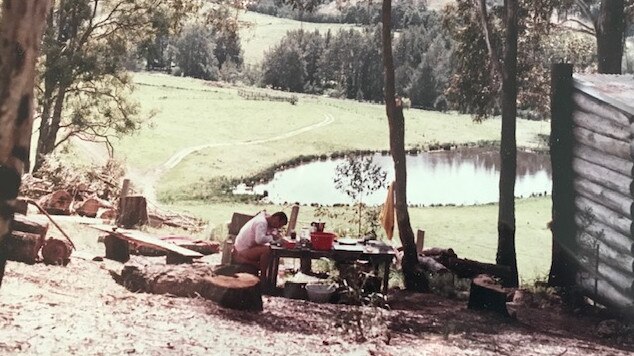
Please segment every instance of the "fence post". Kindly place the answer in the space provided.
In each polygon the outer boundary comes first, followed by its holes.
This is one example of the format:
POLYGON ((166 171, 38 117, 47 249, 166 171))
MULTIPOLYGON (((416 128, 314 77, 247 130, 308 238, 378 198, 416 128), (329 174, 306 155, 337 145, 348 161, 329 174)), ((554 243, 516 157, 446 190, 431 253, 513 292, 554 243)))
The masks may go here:
POLYGON ((574 258, 576 254, 576 226, 574 218, 575 214, 575 194, 573 185, 574 173, 572 167, 572 151, 574 140, 572 132, 573 124, 572 120, 573 104, 572 99, 573 83, 572 76, 573 68, 571 64, 564 63, 552 64, 551 79, 551 120, 550 153, 552 168, 552 217, 551 228, 553 236, 552 247, 552 262, 549 277, 549 285, 564 287, 574 285, 577 269, 577 264, 574 258))

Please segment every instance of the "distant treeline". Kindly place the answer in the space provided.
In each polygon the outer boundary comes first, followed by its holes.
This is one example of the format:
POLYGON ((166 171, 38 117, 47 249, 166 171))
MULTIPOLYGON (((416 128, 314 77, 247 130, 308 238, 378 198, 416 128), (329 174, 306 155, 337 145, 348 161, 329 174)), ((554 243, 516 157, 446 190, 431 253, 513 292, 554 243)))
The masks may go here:
MULTIPOLYGON (((295 7, 295 8, 286 1, 278 0, 262 0, 246 6, 248 10, 273 16, 301 21, 319 23, 342 23, 368 25, 374 25, 380 23, 381 17, 381 2, 377 2, 361 1, 354 4, 345 4, 340 7, 327 11, 322 8, 314 11, 308 11, 295 7)), ((401 29, 410 26, 417 26, 423 24, 423 18, 426 11, 426 2, 419 0, 403 0, 393 4, 392 11, 392 26, 396 29, 401 29)))
MULTIPOLYGON (((354 30, 341 31, 335 34, 329 31, 324 34, 299 30, 289 31, 279 44, 266 53, 262 68, 262 84, 276 89, 317 94, 326 94, 333 97, 379 102, 383 101, 383 68, 381 50, 380 26, 371 26, 362 31, 354 30)), ((399 94, 410 98, 412 106, 430 109, 445 110, 448 105, 443 94, 453 70, 451 59, 454 45, 450 37, 443 28, 439 15, 434 12, 423 12, 421 18, 421 24, 404 29, 394 41, 394 55, 397 89, 399 94)))

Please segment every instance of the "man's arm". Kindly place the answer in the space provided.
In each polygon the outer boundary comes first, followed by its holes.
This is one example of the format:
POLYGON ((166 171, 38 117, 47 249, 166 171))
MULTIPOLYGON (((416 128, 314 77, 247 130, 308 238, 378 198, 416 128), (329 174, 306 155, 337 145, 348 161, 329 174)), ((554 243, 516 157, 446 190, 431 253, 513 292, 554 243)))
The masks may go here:
POLYGON ((263 244, 269 243, 274 240, 273 236, 267 234, 267 227, 268 227, 266 223, 262 223, 264 224, 257 224, 255 227, 255 242, 260 245, 265 245, 263 244))

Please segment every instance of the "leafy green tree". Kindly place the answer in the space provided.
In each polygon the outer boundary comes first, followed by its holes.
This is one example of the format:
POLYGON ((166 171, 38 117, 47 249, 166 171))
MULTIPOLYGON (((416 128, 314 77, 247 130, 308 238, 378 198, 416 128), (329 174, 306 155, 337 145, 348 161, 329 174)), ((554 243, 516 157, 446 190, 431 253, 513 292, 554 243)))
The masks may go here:
POLYGON ((125 66, 130 51, 146 38, 151 38, 156 29, 153 25, 157 13, 165 14, 171 29, 177 29, 185 16, 196 11, 198 0, 116 0, 110 1, 88 0, 61 0, 56 2, 49 15, 42 46, 42 64, 40 69, 39 102, 41 106, 40 123, 34 170, 42 164, 42 158, 71 137, 78 136, 84 139, 109 143, 110 137, 131 132, 138 128, 143 118, 137 105, 129 96, 133 85, 125 66))
POLYGON ((263 85, 269 85, 274 88, 297 92, 302 92, 305 84, 306 70, 301 51, 296 45, 290 45, 288 46, 280 44, 265 54, 265 58, 262 67, 263 74, 262 81, 263 85))
POLYGON ((216 44, 213 52, 218 62, 218 66, 221 67, 228 61, 232 62, 237 68, 241 68, 243 64, 243 51, 241 45, 241 41, 236 27, 231 28, 226 28, 216 29, 213 33, 214 42, 216 44))
POLYGON ((358 231, 360 237, 362 233, 363 198, 377 190, 385 187, 387 172, 373 162, 373 156, 349 155, 343 163, 336 166, 336 175, 334 179, 335 187, 354 200, 358 210, 358 231))
POLYGON ((209 80, 217 80, 219 77, 219 64, 214 52, 216 45, 213 41, 213 36, 211 30, 204 24, 199 23, 186 26, 179 37, 176 41, 174 47, 174 57, 175 63, 181 74, 185 76, 209 80))

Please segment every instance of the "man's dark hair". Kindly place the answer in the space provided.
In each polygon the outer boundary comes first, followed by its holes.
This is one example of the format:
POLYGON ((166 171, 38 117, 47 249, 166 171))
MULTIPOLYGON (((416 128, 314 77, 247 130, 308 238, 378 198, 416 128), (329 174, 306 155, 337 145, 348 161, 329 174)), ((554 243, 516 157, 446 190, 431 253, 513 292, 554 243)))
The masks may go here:
POLYGON ((272 217, 277 217, 282 224, 285 225, 288 223, 288 219, 287 215, 283 212, 279 211, 281 212, 277 212, 273 214, 272 213, 272 217))

